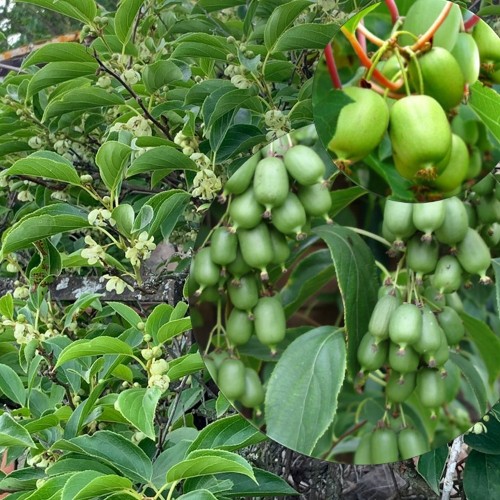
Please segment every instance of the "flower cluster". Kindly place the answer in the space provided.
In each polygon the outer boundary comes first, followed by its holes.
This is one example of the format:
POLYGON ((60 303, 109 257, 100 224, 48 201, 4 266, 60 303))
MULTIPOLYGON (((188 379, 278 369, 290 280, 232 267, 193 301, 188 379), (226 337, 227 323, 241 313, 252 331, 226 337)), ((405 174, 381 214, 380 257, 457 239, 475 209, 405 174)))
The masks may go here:
POLYGON ((107 280, 106 286, 105 287, 108 292, 116 291, 116 294, 122 294, 127 287, 131 291, 133 291, 133 287, 131 286, 118 276, 112 276, 108 274, 103 274, 103 278, 107 280))
POLYGON ((150 367, 150 376, 148 382, 148 387, 154 387, 159 388, 163 393, 169 388, 170 378, 166 374, 169 368, 168 362, 164 359, 155 359, 152 363, 150 367))
POLYGON ((275 109, 266 112, 264 119, 267 127, 268 131, 266 135, 266 140, 272 141, 287 134, 290 129, 291 125, 289 120, 287 116, 282 113, 282 111, 275 109))
POLYGON ((182 151, 185 155, 189 156, 193 155, 198 148, 199 145, 197 139, 194 137, 189 137, 185 135, 181 130, 174 136, 174 143, 182 147, 182 151))
POLYGON ((129 259, 132 265, 138 267, 140 266, 141 260, 147 260, 151 255, 151 253, 156 247, 153 236, 149 237, 147 231, 141 232, 136 240, 133 240, 133 246, 126 249, 125 258, 129 259))
POLYGON ((112 217, 112 215, 110 211, 106 209, 101 209, 97 208, 92 210, 88 215, 88 221, 91 225, 104 227, 108 224, 114 226, 116 222, 112 217))

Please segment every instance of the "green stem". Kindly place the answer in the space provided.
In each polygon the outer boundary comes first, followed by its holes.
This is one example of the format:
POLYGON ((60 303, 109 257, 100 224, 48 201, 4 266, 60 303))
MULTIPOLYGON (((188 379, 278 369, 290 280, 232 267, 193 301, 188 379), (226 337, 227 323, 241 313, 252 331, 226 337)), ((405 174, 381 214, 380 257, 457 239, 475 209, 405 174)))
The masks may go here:
POLYGON ((385 245, 385 246, 390 247, 392 246, 390 242, 389 242, 384 238, 373 233, 356 227, 352 227, 346 226, 346 228, 351 230, 361 235, 366 236, 385 245))
POLYGON ((180 481, 178 480, 173 482, 171 487, 168 493, 167 498, 166 500, 172 500, 173 496, 173 494, 177 485, 180 481))
POLYGON ((377 377, 375 374, 369 372, 368 377, 369 378, 375 382, 383 387, 387 386, 386 382, 377 377))

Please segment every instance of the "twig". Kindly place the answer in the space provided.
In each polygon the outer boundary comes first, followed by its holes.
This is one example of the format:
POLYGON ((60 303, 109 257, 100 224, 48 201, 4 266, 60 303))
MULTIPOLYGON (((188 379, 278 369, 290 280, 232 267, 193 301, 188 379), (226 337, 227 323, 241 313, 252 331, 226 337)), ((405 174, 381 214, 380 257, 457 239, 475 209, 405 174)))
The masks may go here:
POLYGON ((454 440, 448 457, 448 461, 445 474, 442 491, 441 500, 449 500, 453 486, 453 477, 455 473, 459 456, 462 448, 463 440, 463 436, 459 436, 454 440))
POLYGON ((429 28, 417 41, 411 48, 414 52, 420 49, 428 42, 429 42, 436 32, 446 19, 449 13, 454 5, 452 2, 448 1, 444 7, 439 15, 434 22, 429 28))
POLYGON ((146 117, 157 127, 164 133, 167 138, 172 139, 169 129, 163 125, 160 121, 153 117, 145 105, 141 97, 137 95, 133 89, 123 80, 119 74, 110 69, 100 60, 95 50, 93 56, 95 58, 99 65, 102 70, 107 73, 118 81, 129 93, 134 99, 143 111, 146 117))
POLYGON ((364 51, 365 52, 367 51, 367 47, 366 38, 367 38, 363 30, 364 26, 364 22, 365 21, 361 20, 358 25, 357 36, 358 41, 360 45, 364 51), (362 27, 361 28, 361 29, 358 28, 362 27))
MULTIPOLYGON (((378 37, 365 27, 363 23, 359 23, 357 27, 357 30, 363 34, 369 41, 380 47, 385 43, 382 39, 378 37)), ((366 45, 365 47, 365 52, 366 50, 366 45)))

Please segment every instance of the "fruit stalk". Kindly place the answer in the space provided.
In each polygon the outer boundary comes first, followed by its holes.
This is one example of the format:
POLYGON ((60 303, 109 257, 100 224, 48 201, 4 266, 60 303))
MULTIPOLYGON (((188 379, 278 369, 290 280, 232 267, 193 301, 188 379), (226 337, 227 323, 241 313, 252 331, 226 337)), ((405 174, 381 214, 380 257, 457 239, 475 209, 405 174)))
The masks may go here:
POLYGON ((392 24, 396 23, 399 18, 399 15, 398 8, 394 0, 385 0, 385 2, 387 6, 391 16, 392 24))
POLYGON ((325 48, 325 57, 328 69, 334 88, 338 89, 342 89, 342 85, 337 69, 331 44, 329 43, 325 48))

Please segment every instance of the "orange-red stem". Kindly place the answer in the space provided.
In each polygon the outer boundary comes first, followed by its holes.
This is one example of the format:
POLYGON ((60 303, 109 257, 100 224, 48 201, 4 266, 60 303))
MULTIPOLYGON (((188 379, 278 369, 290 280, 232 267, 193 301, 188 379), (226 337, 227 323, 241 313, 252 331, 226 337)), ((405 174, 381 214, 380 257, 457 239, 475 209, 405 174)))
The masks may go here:
POLYGON ((332 47, 329 43, 325 48, 325 57, 328 69, 332 82, 333 86, 337 89, 342 89, 342 84, 338 72, 336 65, 332 47))
POLYGON ((423 34, 411 48, 414 52, 420 49, 428 42, 429 42, 436 32, 446 19, 454 4, 448 1, 443 9, 439 15, 434 22, 427 31, 427 32, 423 34))

